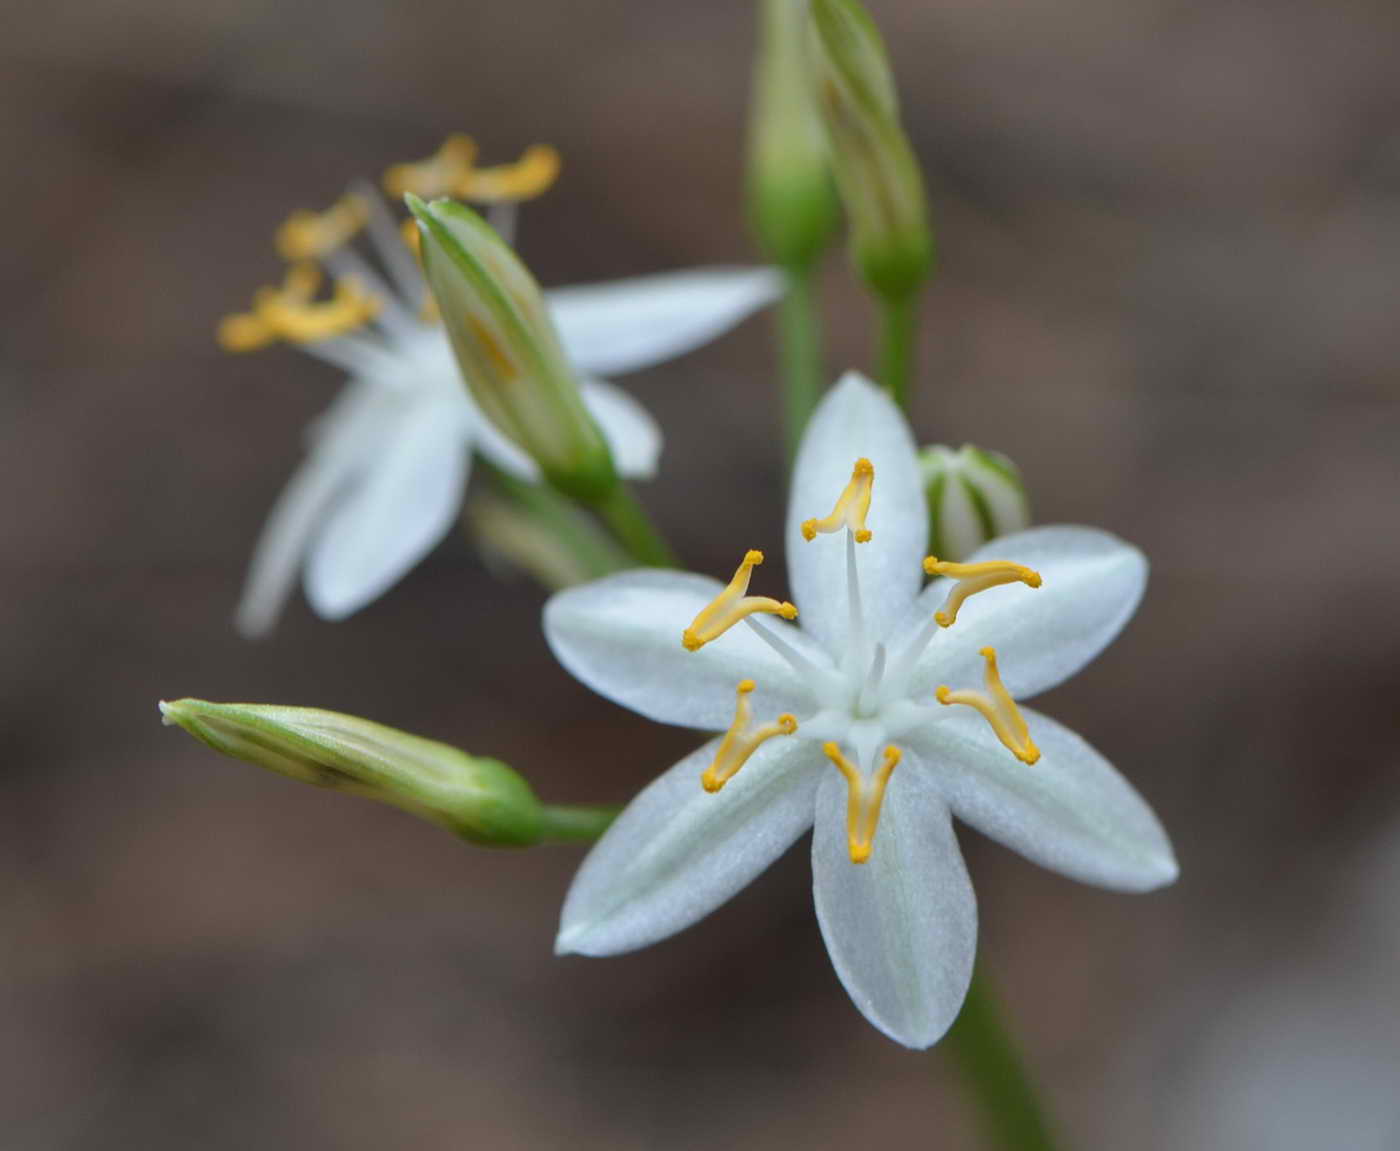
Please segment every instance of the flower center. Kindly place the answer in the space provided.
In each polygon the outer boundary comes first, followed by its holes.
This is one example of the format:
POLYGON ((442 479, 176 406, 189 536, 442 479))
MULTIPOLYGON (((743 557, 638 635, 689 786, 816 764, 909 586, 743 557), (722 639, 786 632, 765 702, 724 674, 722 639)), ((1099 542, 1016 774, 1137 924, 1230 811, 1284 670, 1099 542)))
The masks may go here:
MULTIPOLYGON (((929 722, 930 709, 909 699, 909 676, 936 633, 954 625, 963 602, 975 594, 1015 582, 1039 588, 1042 576, 1028 567, 1002 561, 955 565, 930 556, 922 563, 926 574, 951 577, 955 582, 939 610, 901 647, 894 651, 884 642, 871 642, 865 621, 856 545, 873 539, 866 522, 873 492, 874 467, 865 457, 853 465, 851 477, 828 516, 805 520, 800 527, 804 540, 844 530, 848 621, 845 650, 836 671, 815 667, 773 629, 751 617, 773 613, 791 621, 799 613, 792 603, 747 594, 753 568, 764 562, 762 551, 749 550, 726 588, 697 615, 682 635, 683 647, 692 652, 717 639, 741 620, 791 666, 797 677, 821 706, 802 722, 801 738, 822 741, 822 752, 846 781, 848 850, 852 863, 865 863, 870 858, 888 782, 903 753, 897 745, 887 742, 877 764, 876 750, 887 738, 929 722)), ((985 690, 937 688, 939 704, 970 706, 987 721, 1000 742, 1024 764, 1034 764, 1040 756, 1024 719, 1000 679, 994 649, 985 646, 985 690)), ((700 781, 707 792, 717 792, 735 776, 762 743, 776 736, 799 733, 797 717, 783 713, 773 722, 754 726, 750 698, 756 683, 747 678, 737 685, 735 718, 700 781)))

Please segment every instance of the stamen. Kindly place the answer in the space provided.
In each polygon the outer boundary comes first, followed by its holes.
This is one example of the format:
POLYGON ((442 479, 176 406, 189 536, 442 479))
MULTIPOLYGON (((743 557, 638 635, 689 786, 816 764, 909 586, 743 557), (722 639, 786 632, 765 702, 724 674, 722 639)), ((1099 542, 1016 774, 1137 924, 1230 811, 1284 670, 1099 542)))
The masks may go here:
POLYGON ((738 684, 736 691, 736 710, 734 720, 722 741, 712 764, 702 775, 702 785, 707 792, 717 793, 742 767, 762 743, 776 735, 791 735, 797 730, 798 724, 794 716, 788 713, 780 714, 776 721, 750 730, 752 710, 748 697, 756 687, 753 679, 745 679, 738 684))
POLYGON ((777 614, 788 620, 796 619, 798 611, 791 602, 781 602, 768 597, 746 596, 753 568, 763 563, 764 555, 760 550, 749 550, 726 588, 706 607, 700 611, 682 636, 683 647, 693 652, 717 638, 739 621, 755 613, 777 614))
POLYGON ((957 581, 945 600, 941 609, 935 613, 935 619, 941 627, 950 627, 955 623, 962 604, 971 596, 994 587, 1019 581, 1034 589, 1041 586, 1042 578, 1039 573, 1025 566, 1005 561, 995 561, 969 564, 941 561, 930 555, 923 562, 924 571, 931 576, 948 576, 957 581))
POLYGON ((844 776, 848 787, 847 820, 849 857, 853 864, 863 864, 869 859, 878 825, 885 791, 893 771, 903 756, 898 746, 890 745, 885 748, 883 762, 868 782, 862 775, 859 769, 844 756, 836 742, 825 742, 822 751, 844 776))
POLYGON ((294 343, 321 341, 354 330, 373 318, 380 308, 380 301, 349 279, 336 280, 333 297, 321 303, 311 302, 322 278, 318 269, 310 263, 298 263, 289 268, 282 287, 264 287, 255 293, 252 312, 227 316, 220 323, 217 334, 220 345, 230 351, 240 352, 259 349, 281 338, 294 343))
POLYGON ((534 198, 545 192, 556 181, 561 165, 559 153, 548 145, 532 145, 513 163, 481 168, 476 166, 477 146, 469 136, 455 134, 448 137, 434 155, 423 161, 394 165, 384 174, 384 188, 396 199, 410 192, 427 199, 448 195, 478 203, 512 203, 534 198))
POLYGON ((478 148, 471 137, 461 134, 452 134, 447 137, 434 155, 422 161, 396 164, 387 170, 383 178, 383 186, 390 197, 398 201, 409 192, 426 199, 452 194, 458 183, 470 174, 474 166, 478 148))
POLYGON ((962 704, 971 706, 987 720, 1000 742, 1022 762, 1030 766, 1037 762, 1041 754, 1031 738, 1026 721, 1000 679, 995 650, 991 647, 979 649, 986 662, 985 673, 986 693, 970 689, 953 691, 943 684, 936 689, 937 700, 943 705, 962 704))
POLYGON ((366 223, 368 216, 367 206, 360 197, 350 194, 343 197, 323 213, 300 211, 292 214, 278 229, 275 236, 276 249, 283 259, 290 262, 320 259, 347 243, 366 223))
POLYGON ((872 539, 872 532, 866 528, 865 520, 868 514, 873 487, 874 469, 869 459, 860 458, 855 463, 850 481, 839 497, 830 515, 823 519, 807 519, 800 527, 805 540, 812 541, 818 533, 828 534, 846 527, 850 529, 856 542, 862 543, 872 539))

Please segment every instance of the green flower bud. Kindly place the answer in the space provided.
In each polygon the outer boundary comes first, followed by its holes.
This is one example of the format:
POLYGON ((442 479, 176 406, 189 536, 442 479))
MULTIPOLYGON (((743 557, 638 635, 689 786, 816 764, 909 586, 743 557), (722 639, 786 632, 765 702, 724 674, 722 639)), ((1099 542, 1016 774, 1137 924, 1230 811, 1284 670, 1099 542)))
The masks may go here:
POLYGON ((426 203, 411 194, 404 197, 420 228, 422 264, 462 373, 474 399, 494 424, 532 457, 553 486, 583 502, 601 503, 619 483, 607 444, 584 405, 574 372, 566 357, 536 281, 514 253, 478 215, 463 205, 443 199, 426 203))
POLYGON ((749 142, 748 205, 752 227, 762 248, 773 261, 785 267, 805 267, 814 261, 828 243, 840 220, 827 158, 823 129, 808 80, 806 14, 807 0, 762 0, 759 11, 759 43, 754 70, 749 142))
POLYGON ((542 840, 542 809, 529 784, 508 766, 493 759, 471 756, 455 748, 356 717, 319 709, 253 704, 217 704, 192 698, 159 703, 164 724, 177 725, 219 752, 311 784, 379 800, 422 817, 477 845, 501 847, 529 846, 542 840))
POLYGON ((831 162, 852 229, 852 252, 857 269, 876 292, 885 297, 906 298, 920 287, 932 267, 934 246, 921 170, 900 124, 894 83, 883 42, 872 19, 856 0, 810 0, 811 77, 828 140, 831 162))
POLYGON ((991 539, 1027 528, 1030 522, 1029 501, 1018 469, 1008 457, 967 444, 957 451, 943 446, 925 447, 919 453, 930 517, 929 550, 942 559, 960 561, 991 539))

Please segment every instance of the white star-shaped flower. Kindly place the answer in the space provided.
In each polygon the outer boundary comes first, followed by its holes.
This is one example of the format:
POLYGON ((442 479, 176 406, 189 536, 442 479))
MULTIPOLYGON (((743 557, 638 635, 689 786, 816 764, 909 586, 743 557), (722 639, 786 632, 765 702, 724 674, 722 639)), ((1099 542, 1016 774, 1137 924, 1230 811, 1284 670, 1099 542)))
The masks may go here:
MULTIPOLYGON (((324 216, 293 217, 282 233, 323 264, 337 278, 337 295, 325 304, 310 303, 318 283, 311 265, 294 265, 284 289, 264 289, 250 315, 230 317, 220 334, 228 347, 255 347, 280 334, 303 350, 348 371, 350 380, 332 405, 309 429, 307 456, 276 502, 257 545, 236 617, 243 634, 262 635, 272 628, 301 571, 309 603, 322 618, 343 619, 386 592, 440 542, 456 523, 474 451, 519 478, 538 479, 538 466, 489 422, 468 394, 442 327, 425 316, 426 285, 384 202, 370 185, 362 184, 324 216), (360 226, 366 226, 391 284, 347 245, 360 226)), ((591 376, 635 371, 683 354, 713 339, 781 294, 781 276, 765 268, 703 268, 599 284, 558 288, 545 294, 553 321, 582 384, 583 399, 608 442, 620 475, 646 479, 655 474, 663 437, 649 414, 625 392, 591 376)))
POLYGON ((884 392, 849 374, 828 395, 808 425, 795 468, 785 536, 795 605, 744 593, 762 553, 750 552, 727 588, 707 576, 656 570, 626 572, 559 593, 546 606, 543 625, 551 648, 566 668, 594 690, 659 722, 725 732, 676 764, 637 796, 586 858, 565 901, 557 950, 609 955, 651 944, 698 921, 751 881, 811 827, 816 914, 835 969, 857 1007, 881 1031, 910 1048, 936 1043, 956 1017, 971 978, 976 936, 976 903, 951 825, 954 815, 1035 862, 1087 883, 1132 892, 1170 884, 1178 872, 1169 841, 1148 805, 1096 750, 1055 720, 1012 702, 1048 689, 1075 673, 1116 636, 1139 602, 1148 568, 1142 553, 1107 533, 1083 527, 1044 527, 998 539, 961 566, 924 558, 928 521, 918 461, 908 426, 884 392), (947 574, 921 590, 921 568, 947 574))

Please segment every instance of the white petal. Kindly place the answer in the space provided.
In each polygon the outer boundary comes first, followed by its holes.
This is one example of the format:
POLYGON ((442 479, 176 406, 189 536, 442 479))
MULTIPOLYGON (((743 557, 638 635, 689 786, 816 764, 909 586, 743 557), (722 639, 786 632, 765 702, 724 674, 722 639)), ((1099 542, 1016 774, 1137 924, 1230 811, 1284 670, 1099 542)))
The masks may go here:
POLYGON ((467 436, 458 405, 419 404, 402 415, 382 451, 356 488, 340 503, 314 545, 306 571, 306 591, 313 608, 325 618, 342 619, 378 597, 402 577, 442 539, 455 521, 469 467, 467 436))
POLYGON ((704 791, 700 776, 712 761, 719 741, 713 740, 668 770, 635 798, 590 853, 573 882, 563 908, 556 952, 606 956, 646 946, 695 923, 737 893, 782 854, 812 823, 821 756, 813 743, 780 736, 762 745, 739 772, 717 794, 704 791))
POLYGON ((803 520, 826 517, 851 478, 853 465, 861 456, 872 460, 875 479, 867 524, 874 538, 856 548, 867 625, 875 639, 884 637, 908 610, 920 587, 928 527, 925 496, 915 446, 907 423, 890 398, 858 373, 847 373, 820 403, 805 432, 794 469, 786 530, 786 543, 791 587, 803 627, 831 650, 843 650, 848 619, 845 531, 804 540, 800 531, 803 520))
MULTIPOLYGON (((941 629, 921 658, 911 681, 914 697, 930 696, 939 683, 956 688, 982 686, 984 664, 978 650, 989 645, 996 649, 1002 681, 1013 696, 1021 698, 1042 692, 1075 674, 1108 645, 1135 611, 1145 586, 1148 563, 1140 551, 1109 533, 1086 527, 1050 525, 995 539, 968 558, 968 562, 998 559, 1024 564, 1042 573, 1043 585, 1035 590, 1017 582, 982 592, 965 601, 952 628, 941 629)), ((940 579, 929 585, 906 618, 904 627, 914 631, 940 607, 952 582, 940 579)))
POLYGON ((960 819, 1040 865, 1083 882, 1117 890, 1147 891, 1173 882, 1179 872, 1169 840, 1154 813, 1129 783, 1093 748, 1078 735, 1044 714, 1022 707, 1033 738, 1043 754, 1036 764, 1027 767, 1006 750, 979 716, 953 714, 907 737, 935 784, 960 819))
POLYGON ((593 285, 557 288, 545 295, 565 349, 576 368, 584 374, 614 375, 643 368, 683 354, 715 338, 782 294, 781 274, 770 268, 718 268, 690 270, 593 285))
POLYGON ((812 852, 814 892, 819 924, 837 974, 858 1009, 877 1028, 904 1046, 923 1049, 938 1041, 956 1018, 970 983, 976 946, 977 918, 975 898, 952 827, 950 811, 908 754, 890 780, 871 855, 864 865, 849 860, 846 824, 846 780, 833 770, 824 778, 818 797, 812 852))
MULTIPOLYGON (((555 594, 544 607, 544 632, 552 651, 569 672, 597 692, 658 722, 711 730, 727 730, 734 717, 736 686, 747 677, 758 685, 752 697, 755 716, 764 722, 780 713, 810 710, 808 688, 796 672, 743 622, 694 653, 682 647, 682 632, 723 587, 717 580, 690 573, 643 569, 614 575, 555 594)), ((783 639, 801 655, 824 668, 830 666, 823 653, 795 627, 770 616, 757 623, 783 639)))
POLYGON ((656 422, 647 410, 625 391, 603 381, 592 380, 583 382, 581 390, 584 402, 593 416, 609 445, 615 465, 620 474, 627 477, 650 479, 655 476, 662 446, 662 433, 656 422))
POLYGON ((275 626, 315 535, 334 500, 366 462, 383 438, 383 420, 386 409, 384 392, 363 380, 351 380, 327 409, 313 420, 307 429, 308 455, 277 499, 257 543, 235 618, 236 628, 249 639, 266 635, 275 626))
POLYGON ((473 419, 471 435, 474 448, 493 464, 509 475, 530 482, 538 482, 542 477, 538 466, 529 455, 502 432, 473 404, 473 419))

